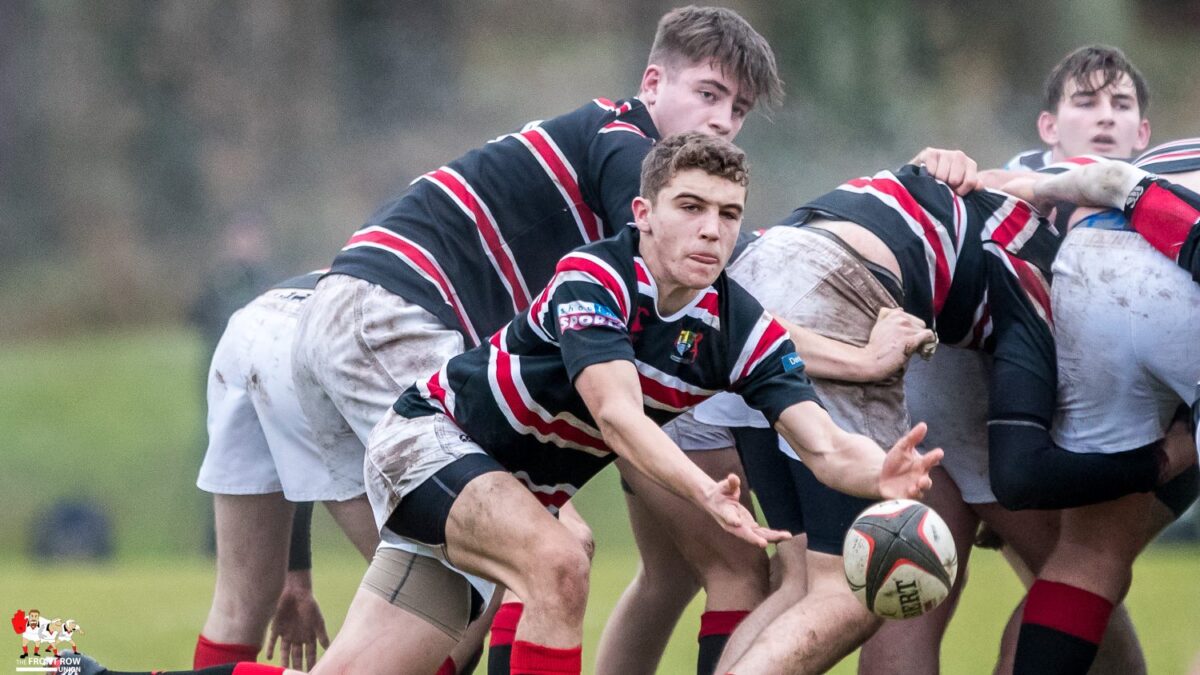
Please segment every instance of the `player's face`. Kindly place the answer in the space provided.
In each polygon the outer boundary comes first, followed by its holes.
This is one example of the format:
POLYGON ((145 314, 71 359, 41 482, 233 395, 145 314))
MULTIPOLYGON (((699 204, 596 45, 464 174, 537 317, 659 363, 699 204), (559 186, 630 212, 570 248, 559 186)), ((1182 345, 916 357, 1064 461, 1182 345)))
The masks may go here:
MULTIPOLYGON (((1079 155, 1092 154, 1114 158, 1127 159, 1146 148, 1150 137, 1150 124, 1142 116, 1136 96, 1134 84, 1128 75, 1122 75, 1120 79, 1106 88, 1097 91, 1094 87, 1081 87, 1073 79, 1065 84, 1063 97, 1055 113, 1042 112, 1038 121, 1039 132, 1044 142, 1051 147, 1053 157, 1056 161, 1079 155)), ((1102 85, 1103 73, 1095 72, 1091 79, 1094 85, 1102 85)))
POLYGON ((689 300, 693 292, 707 287, 716 280, 731 256, 742 221, 746 192, 742 185, 697 169, 689 169, 679 173, 661 190, 653 201, 639 197, 633 203, 635 219, 642 233, 641 252, 659 288, 660 296, 682 293, 680 307, 689 300))
POLYGON ((668 67, 651 64, 645 71, 639 96, 646 106, 662 138, 685 132, 697 132, 732 140, 737 134, 754 103, 741 94, 739 83, 713 64, 693 65, 685 67, 668 67))
POLYGON ((30 623, 36 623, 40 618, 40 613, 36 611, 31 611, 33 612, 28 613, 27 618, 30 623))

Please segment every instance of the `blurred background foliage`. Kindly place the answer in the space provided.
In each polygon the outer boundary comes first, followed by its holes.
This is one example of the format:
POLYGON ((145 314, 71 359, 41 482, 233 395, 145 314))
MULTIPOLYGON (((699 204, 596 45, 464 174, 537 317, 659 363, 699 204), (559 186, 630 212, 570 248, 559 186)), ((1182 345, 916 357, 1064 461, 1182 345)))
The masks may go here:
MULTIPOLYGON (((0 317, 0 340, 83 332, 96 327, 177 323, 227 250, 229 224, 250 219, 262 224, 271 263, 280 276, 326 265, 345 238, 381 203, 421 173, 528 120, 564 112, 595 96, 633 96, 657 19, 672 3, 623 0, 596 2, 311 0, 70 2, 57 0, 10 0, 0 4, 0 317)), ((1091 0, 1087 2, 880 0, 795 0, 733 3, 771 42, 779 57, 789 96, 769 121, 756 114, 739 139, 756 165, 747 224, 763 225, 846 178, 900 163, 926 145, 961 147, 989 166, 1037 143, 1034 125, 1043 77, 1062 54, 1086 42, 1105 42, 1123 47, 1150 79, 1155 141, 1196 134, 1200 95, 1192 71, 1200 34, 1200 4, 1192 0, 1091 0)))

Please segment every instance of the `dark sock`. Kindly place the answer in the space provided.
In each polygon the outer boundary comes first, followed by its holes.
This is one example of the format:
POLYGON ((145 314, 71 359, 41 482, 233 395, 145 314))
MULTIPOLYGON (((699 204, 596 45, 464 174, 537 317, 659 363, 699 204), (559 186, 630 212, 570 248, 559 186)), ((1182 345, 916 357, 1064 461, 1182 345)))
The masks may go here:
POLYGON ((497 611, 491 626, 488 653, 488 675, 509 675, 510 669, 512 650, 515 634, 523 609, 523 603, 503 603, 497 611))
POLYGON ((750 611, 740 610, 708 611, 702 614, 699 634, 698 638, 697 675, 713 675, 724 648, 730 636, 743 619, 748 615, 750 611))
POLYGON ((1104 634, 1114 605, 1106 599, 1083 589, 1066 584, 1038 579, 1028 593, 1017 645, 1013 675, 1084 675, 1090 668, 1104 634))

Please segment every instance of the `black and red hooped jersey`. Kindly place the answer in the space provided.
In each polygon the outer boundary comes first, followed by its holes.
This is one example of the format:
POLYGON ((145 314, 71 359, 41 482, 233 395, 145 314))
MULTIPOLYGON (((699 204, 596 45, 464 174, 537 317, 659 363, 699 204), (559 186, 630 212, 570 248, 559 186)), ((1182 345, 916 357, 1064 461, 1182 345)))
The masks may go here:
POLYGON ((659 135, 648 112, 638 99, 616 101, 597 99, 572 112, 549 120, 528 123, 518 132, 506 134, 415 180, 406 192, 385 205, 352 237, 332 263, 331 273, 352 275, 382 286, 430 311, 448 326, 460 330, 470 345, 475 345, 532 302, 533 296, 551 276, 558 258, 577 247, 612 235, 632 220, 631 204, 639 189, 641 162, 659 135))
POLYGON ((593 475, 615 458, 571 382, 588 365, 622 360, 634 363, 641 385, 645 413, 660 425, 722 390, 738 392, 773 423, 785 408, 803 401, 819 401, 785 330, 745 291, 724 275, 673 316, 659 316, 656 284, 638 254, 639 232, 629 227, 614 238, 578 249, 561 259, 548 286, 532 300, 531 306, 480 346, 452 358, 439 372, 407 389, 393 408, 406 418, 443 412, 550 507, 558 508, 593 475))
MULTIPOLYGON (((944 343, 988 350, 991 346, 992 323, 989 311, 983 242, 995 240, 1007 245, 1026 242, 1018 235, 1037 219, 1027 204, 996 191, 978 191, 963 198, 922 169, 910 164, 894 172, 885 170, 870 177, 854 179, 796 209, 782 224, 799 226, 816 218, 842 219, 861 225, 879 237, 895 255, 901 269, 904 309, 935 329, 944 343)), ((1048 243, 1045 237, 1055 230, 1044 224, 1045 232, 1036 239, 1038 244, 1048 243)), ((1036 295, 1042 284, 1038 283, 1030 287, 1036 295)))

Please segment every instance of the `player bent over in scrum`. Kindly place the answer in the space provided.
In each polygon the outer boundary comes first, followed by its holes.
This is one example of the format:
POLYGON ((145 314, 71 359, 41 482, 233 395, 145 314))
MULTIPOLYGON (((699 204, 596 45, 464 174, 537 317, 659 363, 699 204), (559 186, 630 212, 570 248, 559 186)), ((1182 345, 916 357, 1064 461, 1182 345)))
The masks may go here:
MULTIPOLYGON (((1182 420, 1195 417, 1195 382, 1200 379, 1200 344, 1194 339, 1200 316, 1200 287, 1190 281, 1200 229, 1200 195, 1187 188, 1200 188, 1200 171, 1172 175, 1170 183, 1124 163, 1104 162, 1034 181, 1029 196, 1039 202, 1068 201, 1125 211, 1081 212, 1056 261, 1053 295, 1058 359, 1060 412, 1052 433, 1056 444, 1079 455, 1139 453, 1157 457, 1160 477, 1169 480, 1155 491, 1134 494, 1063 512, 1060 538, 1027 597, 1014 669, 1016 673, 1085 673, 1089 668, 1112 607, 1128 592, 1134 559, 1159 531, 1189 506, 1200 489, 1194 430, 1184 430, 1182 420), (1193 408, 1185 414, 1175 414, 1180 402, 1193 408)), ((1164 171, 1169 153, 1152 151, 1143 165, 1164 171)))

